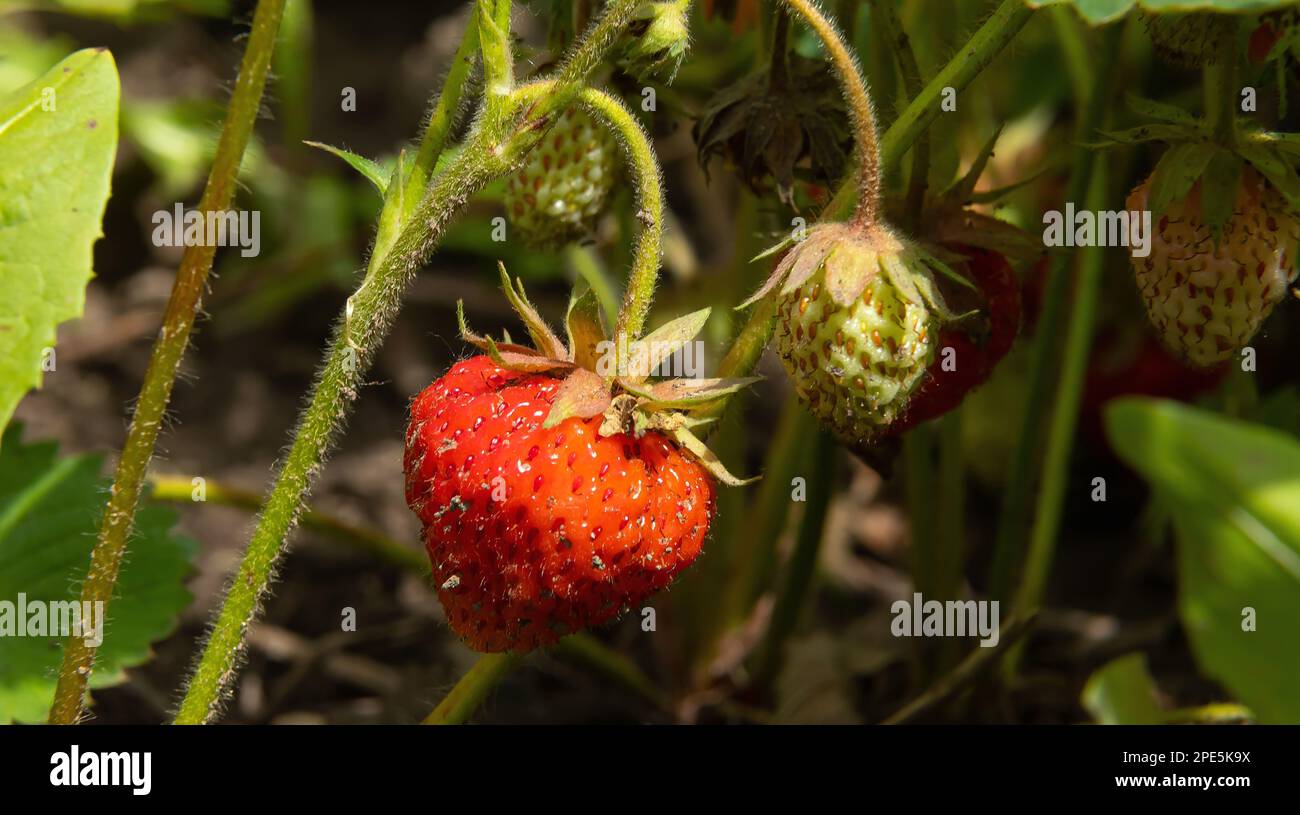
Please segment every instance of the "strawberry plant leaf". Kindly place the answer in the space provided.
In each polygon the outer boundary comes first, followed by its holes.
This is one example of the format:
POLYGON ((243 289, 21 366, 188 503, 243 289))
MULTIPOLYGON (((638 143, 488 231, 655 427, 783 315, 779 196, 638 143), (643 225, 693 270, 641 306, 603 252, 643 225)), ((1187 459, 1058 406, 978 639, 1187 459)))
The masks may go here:
POLYGON ((1149 204, 1153 217, 1158 219, 1173 201, 1184 199, 1215 156, 1217 148, 1207 143, 1196 142, 1177 144, 1169 148, 1158 162, 1153 172, 1149 204))
POLYGON ((318 142, 307 140, 305 144, 322 150, 338 157, 370 181, 379 192, 381 196, 385 196, 388 188, 388 181, 384 169, 377 162, 341 148, 318 142))
POLYGON ((1269 181, 1286 199, 1292 208, 1300 208, 1300 177, 1277 149, 1266 145, 1251 144, 1238 146, 1237 152, 1269 181))
POLYGON ((1125 144, 1132 145, 1155 141, 1179 141, 1185 139, 1188 134, 1187 129, 1181 126, 1156 123, 1118 131, 1099 130, 1098 133, 1106 137, 1107 141, 1100 142, 1097 146, 1110 146, 1116 144, 1125 144))
POLYGON ((1286 434, 1169 401, 1124 398, 1111 403, 1105 415, 1109 440, 1123 460, 1145 477, 1159 498, 1172 509, 1178 544, 1179 611, 1198 662, 1208 675, 1223 683, 1265 723, 1300 722, 1300 699, 1294 692, 1295 677, 1300 675, 1300 652, 1295 647, 1293 624, 1300 614, 1300 442, 1286 434))
POLYGON ((0 426, 6 424, 20 398, 39 383, 59 324, 82 314, 86 286, 92 275, 92 246, 102 234, 101 222, 109 193, 111 173, 117 148, 119 83, 113 58, 105 48, 75 52, 34 82, 0 99, 0 289, 6 296, 0 299, 0 426))
POLYGON ((1087 682, 1081 695, 1081 703, 1099 724, 1161 724, 1166 719, 1157 702, 1157 688, 1148 670, 1146 657, 1138 652, 1114 659, 1093 673, 1087 682))
POLYGON ((1197 120, 1193 115, 1179 107, 1140 96, 1129 92, 1125 97, 1125 102, 1130 111, 1140 116, 1157 120, 1170 124, 1197 127, 1197 120))
MULTIPOLYGON (((43 721, 52 702, 64 636, 51 636, 47 614, 33 615, 32 608, 55 610, 52 604, 79 601, 80 585, 85 576, 108 484, 99 474, 102 462, 98 456, 58 457, 54 442, 22 443, 20 425, 7 429, 0 447, 0 723, 43 721), (42 618, 40 634, 32 630, 35 619, 42 618)), ((123 564, 90 685, 103 688, 123 681, 125 668, 143 663, 150 657, 150 644, 171 632, 191 597, 184 585, 197 544, 171 530, 176 515, 169 509, 147 505, 137 514, 134 537, 129 544, 130 557, 123 564)))
POLYGON ((1215 11, 1225 13, 1245 14, 1269 11, 1291 5, 1291 0, 1024 0, 1032 8, 1065 5, 1073 7, 1085 21, 1094 26, 1102 25, 1119 19, 1135 7, 1154 13, 1184 13, 1192 11, 1215 11))

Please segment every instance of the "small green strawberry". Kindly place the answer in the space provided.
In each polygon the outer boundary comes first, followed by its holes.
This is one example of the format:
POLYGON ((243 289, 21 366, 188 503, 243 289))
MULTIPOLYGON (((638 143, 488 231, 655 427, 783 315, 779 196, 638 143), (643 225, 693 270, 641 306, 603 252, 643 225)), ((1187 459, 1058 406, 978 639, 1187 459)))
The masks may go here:
POLYGON ((507 179, 505 204, 511 227, 517 230, 528 245, 546 249, 556 248, 590 233, 616 182, 619 164, 617 142, 582 110, 571 108, 562 114, 546 136, 529 155, 525 164, 507 179))
POLYGON ((1159 14, 1151 12, 1143 12, 1141 18, 1157 54, 1164 60, 1173 65, 1186 68, 1193 68, 1215 63, 1220 39, 1226 32, 1230 32, 1235 24, 1234 16, 1207 12, 1180 14, 1159 14))
POLYGON ((623 49, 622 58, 628 71, 643 81, 661 76, 672 82, 689 47, 690 35, 687 16, 689 7, 689 0, 662 0, 654 2, 645 2, 637 10, 629 27, 630 38, 623 49))
POLYGON ((934 285, 931 268, 941 263, 884 227, 831 223, 817 226, 784 256, 763 288, 749 302, 776 291, 777 302, 776 346, 797 393, 812 413, 844 444, 862 450, 898 417, 923 379, 935 351, 939 326, 951 318, 934 285))

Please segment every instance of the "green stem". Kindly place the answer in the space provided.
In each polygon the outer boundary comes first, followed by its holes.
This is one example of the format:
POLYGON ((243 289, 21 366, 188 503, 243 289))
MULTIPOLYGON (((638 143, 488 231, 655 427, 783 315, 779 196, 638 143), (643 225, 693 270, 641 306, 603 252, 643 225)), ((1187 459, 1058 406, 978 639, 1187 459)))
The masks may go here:
MULTIPOLYGON (((338 518, 312 509, 306 509, 302 516, 302 525, 413 574, 427 575, 429 571, 428 559, 422 552, 375 531, 349 523, 338 518)), ((262 510, 262 497, 255 492, 228 486, 220 482, 205 480, 201 502, 233 507, 254 511, 262 510)), ((175 503, 200 502, 194 495, 195 487, 190 477, 152 475, 149 480, 152 489, 150 496, 153 500, 175 503)))
POLYGON ((875 223, 881 216, 881 203, 880 154, 871 100, 857 63, 849 51, 836 27, 824 15, 811 0, 783 0, 820 38, 834 68, 850 113, 858 156, 857 190, 858 202, 851 221, 858 226, 867 226, 875 223))
POLYGON ((777 561, 779 539, 786 528, 791 506, 792 480, 798 473, 816 429, 813 419, 792 393, 787 399, 761 471, 765 474, 751 505, 754 509, 745 524, 737 549, 733 572, 729 575, 722 608, 725 624, 734 624, 744 619, 759 596, 770 588, 777 561))
POLYGON ((907 432, 903 439, 903 452, 905 471, 905 488, 909 519, 911 566, 914 589, 935 599, 945 599, 939 592, 935 580, 938 559, 936 515, 934 508, 937 493, 934 460, 934 435, 930 426, 922 424, 907 432))
POLYGON ((485 74, 484 103, 489 115, 499 115, 503 112, 514 89, 513 60, 509 39, 511 0, 477 0, 478 37, 485 74))
MULTIPOLYGON (((112 597, 144 481, 180 363, 185 351, 216 252, 216 245, 193 245, 185 248, 157 341, 154 345, 119 462, 80 599, 85 603, 103 603, 106 609, 112 597)), ((198 209, 214 213, 229 209, 235 193, 237 172, 256 121, 284 7, 284 0, 260 0, 257 5, 250 35, 227 111, 214 159, 198 209)), ((56 724, 76 723, 83 714, 87 682, 92 670, 96 649, 83 638, 71 637, 66 641, 49 722, 56 724)))
POLYGON ((1225 148, 1232 148, 1237 144, 1236 123, 1236 112, 1240 97, 1240 86, 1237 55, 1237 25, 1234 17, 1227 16, 1216 46, 1215 58, 1203 67, 1203 83, 1207 121, 1218 143, 1225 148))
POLYGON ((406 185, 405 193, 408 200, 418 200, 435 168, 438 159, 445 149, 452 127, 462 106, 463 97, 478 46, 478 11, 470 15, 439 95, 425 128, 417 154, 415 163, 406 185))
POLYGON ((1207 724, 1233 722, 1253 722, 1255 718, 1254 713, 1248 708, 1242 705, 1234 703, 1214 703, 1203 706, 1171 710, 1164 714, 1164 722, 1171 724, 1188 723, 1207 724))
POLYGON ((999 630, 998 646, 989 648, 977 647, 955 668, 935 682, 919 696, 885 719, 880 723, 887 725, 903 724, 931 710, 952 698, 961 690, 971 685, 995 660, 997 656, 1014 647, 1029 629, 1034 620, 1033 616, 1010 618, 999 630))
POLYGON ((597 120, 602 121, 623 147, 626 162, 635 178, 637 211, 636 217, 640 225, 634 247, 633 262, 615 332, 620 349, 640 337, 644 329, 659 272, 664 220, 662 182, 658 162, 648 136, 634 117, 616 97, 595 88, 583 88, 579 101, 597 120))
MULTIPOLYGON (((1091 350, 1096 311, 1105 256, 1105 249, 1096 245, 1079 248, 1079 265, 1054 407, 1051 416, 1041 484, 1038 490, 1037 506, 1022 578, 1012 606, 1013 614, 1024 616, 1035 610, 1041 602, 1054 554, 1068 479, 1069 464, 1076 435, 1083 385, 1091 350)), ((1107 164, 1098 161, 1092 168, 1090 190, 1086 200, 1086 210, 1094 212, 1103 210, 1107 201, 1107 164)), ((1013 675, 1023 649, 1016 647, 1007 652, 1004 676, 1013 675)), ((1049 331, 1052 323, 1041 323, 1039 332, 1049 331)))
MULTIPOLYGON (((894 3, 888 1, 873 4, 882 28, 882 34, 889 42, 902 76, 904 89, 909 99, 916 99, 924 90, 920 68, 909 38, 901 23, 894 3)), ((919 226, 927 190, 930 161, 929 134, 927 129, 918 136, 912 151, 913 160, 906 199, 904 227, 913 231, 919 226)))
POLYGON ((794 550, 785 569, 784 578, 777 594, 770 623, 755 658, 752 683, 755 688, 769 689, 780 673, 784 658, 786 642, 796 626, 810 591, 823 535, 826 517, 833 491, 837 446, 828 434, 819 431, 813 446, 809 471, 807 499, 794 550))
MULTIPOLYGON (((1033 460, 1040 447, 1051 379, 1058 369, 1056 358, 1058 335, 1054 329, 1062 324, 1067 294, 1070 288, 1070 253, 1053 254, 1031 356, 1031 366, 1017 446, 1011 460, 1000 513, 988 593, 995 599, 1007 600, 1015 577, 1029 523, 1027 510, 1034 482, 1033 460)), ((1076 143, 1090 142, 1103 122, 1111 101, 1122 26, 1115 25, 1102 32, 1102 42, 1098 60, 1099 71, 1076 129, 1076 143)), ((1098 151, 1090 147, 1080 146, 1075 148, 1066 201, 1080 201, 1088 195, 1098 151)))
MULTIPOLYGON (((430 571, 428 558, 420 552, 377 531, 349 523, 334 516, 307 508, 302 514, 302 525, 362 553, 414 575, 427 578, 430 571)), ((565 637, 555 647, 556 654, 611 679, 656 706, 666 707, 666 702, 652 681, 631 661, 587 634, 579 633, 565 637)), ((208 480, 204 484, 203 502, 255 511, 262 509, 261 495, 208 480)), ((150 476, 151 500, 173 503, 195 503, 193 481, 190 476, 150 476)))
MULTIPOLYGON (((756 366, 774 331, 776 320, 776 297, 766 297, 754 305, 746 322, 730 346, 718 368, 716 376, 723 378, 748 376, 756 366)), ((733 400, 726 397, 696 411, 694 415, 700 418, 719 419, 733 400)), ((704 430, 716 427, 716 422, 704 430)))
POLYGON ((645 674, 640 668, 625 656, 605 645, 593 637, 581 633, 564 637, 554 647, 553 652, 556 656, 579 664, 590 671, 608 679, 654 706, 664 710, 668 709, 669 701, 664 694, 645 674))
POLYGON ((565 256, 576 277, 586 282, 600 304, 607 325, 611 324, 617 312, 618 300, 613 284, 608 277, 599 258, 591 247, 570 243, 565 250, 565 256))
POLYGON ((522 661, 522 655, 508 653, 484 654, 423 721, 424 725, 452 725, 465 723, 478 708, 496 685, 522 661))
POLYGON ((303 140, 309 138, 311 127, 311 66, 313 35, 313 0, 287 0, 282 17, 279 47, 275 51, 273 63, 277 94, 281 108, 278 117, 281 121, 282 135, 286 148, 296 153, 304 149, 303 140))
POLYGON ((1088 55, 1088 46, 1083 35, 1084 26, 1075 10, 1065 6, 1055 6, 1048 9, 1049 19, 1053 26, 1071 84, 1074 99, 1079 100, 1087 99, 1091 83, 1091 62, 1088 55))
MULTIPOLYGON (((880 167, 893 167, 899 162, 908 149, 941 111, 941 98, 949 87, 960 93, 992 61, 1023 27, 1034 11, 1021 0, 1005 0, 948 63, 911 102, 880 139, 880 167)), ((849 213, 856 195, 860 195, 853 184, 846 182, 841 185, 823 213, 822 220, 841 220, 849 213)))
POLYGON ((407 284, 429 257, 449 223, 488 182, 515 167, 546 132, 556 116, 579 91, 578 84, 595 64, 636 10, 639 0, 610 0, 600 21, 591 28, 591 36, 598 37, 604 48, 595 48, 589 39, 579 46, 577 62, 569 61, 560 74, 568 78, 563 84, 535 83, 516 89, 509 104, 480 118, 463 149, 431 183, 391 247, 382 257, 373 256, 365 280, 349 300, 333 334, 322 368, 271 493, 211 631, 178 712, 176 723, 204 723, 216 718, 236 673, 244 648, 244 632, 257 615, 288 534, 297 523, 303 503, 363 383, 364 374, 396 315, 407 284))
MULTIPOLYGON (((934 578, 938 593, 936 599, 958 599, 963 580, 965 549, 964 541, 965 489, 962 437, 962 411, 960 407, 944 415, 938 422, 938 487, 937 550, 935 559, 934 578)), ((955 640, 946 639, 940 644, 938 660, 940 670, 950 667, 957 653, 955 640)))

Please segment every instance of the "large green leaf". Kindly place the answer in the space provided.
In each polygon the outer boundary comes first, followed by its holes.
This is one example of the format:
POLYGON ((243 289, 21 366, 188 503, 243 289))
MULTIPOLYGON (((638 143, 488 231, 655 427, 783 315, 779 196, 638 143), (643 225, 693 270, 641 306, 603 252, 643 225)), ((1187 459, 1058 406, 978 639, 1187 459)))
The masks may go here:
MULTIPOLYGON (((86 572, 108 486, 99 475, 102 462, 97 456, 58 457, 55 443, 22 444, 19 425, 6 430, 0 449, 0 600, 15 626, 18 603, 77 601, 86 572)), ((148 506, 139 510, 128 556, 120 572, 90 685, 98 688, 122 681, 124 668, 142 663, 150 656, 149 644, 167 635, 191 598, 184 586, 196 544, 170 531, 176 515, 166 508, 148 506)), ((43 721, 52 702, 63 638, 52 636, 16 636, 17 628, 0 637, 0 723, 43 721)))
POLYGON ((1098 25, 1120 18, 1135 6, 1143 10, 1160 13, 1182 13, 1192 11, 1213 11, 1242 14, 1264 12, 1291 5, 1295 0, 1025 0, 1026 5, 1034 8, 1056 5, 1072 5, 1080 15, 1091 24, 1098 25))
POLYGON ((1287 434, 1168 401, 1124 398, 1110 404, 1105 418, 1111 443, 1128 464, 1140 472, 1173 510, 1178 543, 1180 613, 1198 661, 1207 674, 1221 682, 1254 711, 1258 721, 1300 723, 1300 442, 1287 434))
POLYGON ((46 348, 53 347, 57 324, 82 314, 86 284, 92 275, 92 246, 99 237, 117 143, 119 84, 113 57, 103 48, 74 52, 40 78, 0 100, 0 427, 7 423, 17 402, 29 389, 40 384, 46 348))
POLYGON ((1166 720, 1159 706, 1155 683, 1148 670, 1145 656, 1139 652, 1114 659, 1093 673, 1086 683, 1080 701, 1099 724, 1159 724, 1166 720))

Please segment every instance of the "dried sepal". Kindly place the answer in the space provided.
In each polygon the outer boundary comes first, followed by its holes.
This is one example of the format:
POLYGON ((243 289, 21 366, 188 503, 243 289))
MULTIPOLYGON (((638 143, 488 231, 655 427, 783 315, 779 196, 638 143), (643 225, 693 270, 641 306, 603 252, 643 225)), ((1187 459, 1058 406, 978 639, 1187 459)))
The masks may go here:
POLYGON ((514 371, 530 373, 537 373, 570 368, 574 366, 568 361, 545 356, 532 349, 524 348, 520 346, 510 346, 513 350, 505 350, 489 337, 486 336, 483 350, 498 366, 514 371))
POLYGON ((557 392, 550 411, 543 423, 543 427, 547 429, 554 427, 569 418, 575 417, 585 419, 604 413, 610 406, 612 399, 609 383, 591 370, 579 367, 567 375, 557 392))
POLYGON ((486 336, 475 333, 468 327, 464 313, 463 301, 457 300, 457 323, 462 339, 487 353, 490 348, 501 354, 513 354, 529 356, 536 356, 540 353, 532 348, 510 342, 508 333, 504 334, 506 338, 503 342, 497 342, 486 336))
POLYGON ((552 331, 526 297, 521 279, 512 282, 503 264, 499 260, 498 264, 503 291, 512 306, 525 325, 537 351, 544 355, 559 359, 567 359, 568 352, 563 343, 552 331))
POLYGON ((696 436, 685 425, 682 424, 667 431, 677 442, 680 446, 694 457, 696 461, 720 482, 730 486, 743 486, 759 480, 758 476, 747 479, 741 479, 730 473, 717 456, 696 436))

